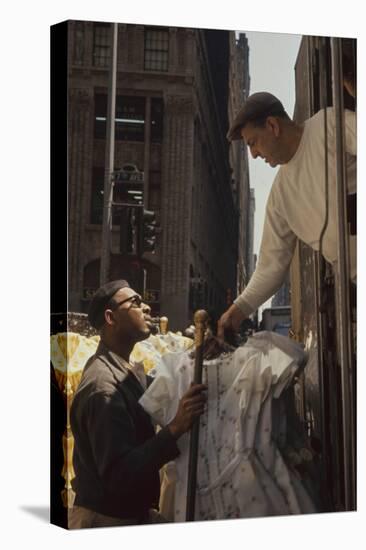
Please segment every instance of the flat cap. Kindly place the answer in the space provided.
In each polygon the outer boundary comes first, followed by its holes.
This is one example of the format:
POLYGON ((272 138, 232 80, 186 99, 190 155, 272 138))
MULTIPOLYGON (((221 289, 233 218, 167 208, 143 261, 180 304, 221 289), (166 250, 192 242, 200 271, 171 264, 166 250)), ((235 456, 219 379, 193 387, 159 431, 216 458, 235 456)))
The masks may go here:
POLYGON ((285 113, 285 109, 279 99, 270 93, 266 92, 258 92, 249 96, 243 106, 237 114, 227 134, 227 140, 232 141, 241 139, 241 129, 249 122, 262 117, 279 115, 285 113))
POLYGON ((100 287, 94 295, 89 306, 88 317, 89 322, 94 328, 99 329, 103 326, 104 322, 104 312, 110 300, 118 290, 130 286, 126 280, 121 279, 119 280, 111 281, 100 287))

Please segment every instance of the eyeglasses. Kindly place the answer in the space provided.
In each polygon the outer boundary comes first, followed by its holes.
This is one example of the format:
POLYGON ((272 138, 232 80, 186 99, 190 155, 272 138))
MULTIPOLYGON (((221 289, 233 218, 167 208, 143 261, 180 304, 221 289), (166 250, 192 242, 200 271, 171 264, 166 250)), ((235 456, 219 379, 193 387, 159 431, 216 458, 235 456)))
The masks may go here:
POLYGON ((136 308, 140 308, 143 302, 141 297, 137 294, 136 294, 132 296, 114 304, 113 305, 112 310, 116 309, 121 305, 130 301, 131 303, 131 307, 136 308))

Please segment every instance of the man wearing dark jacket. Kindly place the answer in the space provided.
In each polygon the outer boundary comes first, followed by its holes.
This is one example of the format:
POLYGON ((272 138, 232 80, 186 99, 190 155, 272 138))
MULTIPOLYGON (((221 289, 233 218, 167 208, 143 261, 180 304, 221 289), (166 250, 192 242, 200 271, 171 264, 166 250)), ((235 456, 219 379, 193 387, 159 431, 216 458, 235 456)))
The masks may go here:
POLYGON ((165 520, 157 512, 160 488, 159 469, 180 454, 175 441, 190 429, 195 419, 202 414, 206 398, 202 391, 207 388, 203 385, 193 385, 181 399, 176 416, 170 424, 156 433, 149 416, 138 403, 150 378, 129 363, 129 356, 135 344, 149 336, 151 329, 150 309, 124 280, 109 282, 99 289, 93 298, 89 312, 89 322, 100 331, 101 341, 96 353, 86 364, 71 410, 71 425, 75 441, 74 458, 76 500, 69 521, 70 528, 141 524, 165 520))

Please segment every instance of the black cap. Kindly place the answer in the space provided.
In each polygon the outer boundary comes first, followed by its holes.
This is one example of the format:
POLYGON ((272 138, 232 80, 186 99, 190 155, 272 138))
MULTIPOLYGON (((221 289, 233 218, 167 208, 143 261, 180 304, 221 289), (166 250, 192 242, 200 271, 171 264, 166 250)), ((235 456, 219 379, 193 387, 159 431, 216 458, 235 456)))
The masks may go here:
POLYGON ((107 306, 110 300, 118 290, 122 288, 129 287, 128 281, 122 279, 109 282, 99 288, 92 298, 89 308, 88 315, 89 322, 94 328, 99 329, 103 326, 104 322, 104 313, 107 306))
POLYGON ((227 134, 227 140, 232 141, 241 139, 241 129, 249 122, 262 117, 279 115, 281 114, 285 114, 285 110, 280 100, 273 95, 267 92, 260 92, 252 94, 248 97, 244 105, 237 114, 227 134))

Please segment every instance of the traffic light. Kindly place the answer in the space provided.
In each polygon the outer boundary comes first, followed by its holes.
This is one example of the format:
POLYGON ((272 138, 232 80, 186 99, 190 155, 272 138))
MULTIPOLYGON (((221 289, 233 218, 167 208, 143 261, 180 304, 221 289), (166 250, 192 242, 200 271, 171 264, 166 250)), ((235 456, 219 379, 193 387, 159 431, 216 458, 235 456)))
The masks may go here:
POLYGON ((121 207, 120 210, 120 254, 134 254, 135 228, 135 209, 130 207, 121 207))
POLYGON ((156 215, 154 211, 146 210, 142 208, 140 212, 139 228, 138 243, 139 244, 138 249, 139 255, 141 255, 145 252, 154 252, 156 244, 156 228, 157 230, 156 215))

